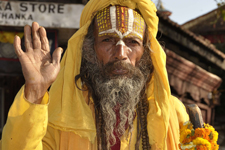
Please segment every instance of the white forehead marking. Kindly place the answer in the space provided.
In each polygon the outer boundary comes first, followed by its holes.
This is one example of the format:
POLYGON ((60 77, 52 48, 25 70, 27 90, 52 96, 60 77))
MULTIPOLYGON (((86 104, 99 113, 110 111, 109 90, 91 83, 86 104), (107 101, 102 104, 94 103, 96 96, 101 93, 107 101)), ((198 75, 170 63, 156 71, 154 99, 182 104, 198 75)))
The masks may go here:
POLYGON ((128 9, 129 18, 128 21, 128 32, 127 30, 128 34, 127 35, 131 32, 132 32, 134 20, 133 10, 132 9, 128 9))
POLYGON ((114 6, 110 7, 110 15, 111 21, 112 29, 116 29, 116 8, 117 7, 114 6))
POLYGON ((119 40, 116 44, 116 46, 119 45, 125 46, 125 42, 124 44, 123 40, 119 40))
MULTIPOLYGON (((118 45, 122 45, 122 50, 124 45, 125 47, 125 44, 123 40, 121 39, 116 43, 116 47, 118 45)), ((128 46, 128 50, 131 51, 133 50, 131 50, 128 46)))
POLYGON ((128 8, 128 15, 129 13, 128 22, 128 31, 123 34, 119 31, 116 28, 116 6, 111 6, 110 9, 110 14, 112 29, 111 29, 104 31, 100 32, 99 35, 107 33, 111 33, 116 32, 117 34, 120 38, 121 39, 131 33, 133 33, 137 35, 142 39, 143 39, 143 36, 139 33, 135 31, 131 31, 133 30, 133 26, 134 20, 133 10, 128 8))

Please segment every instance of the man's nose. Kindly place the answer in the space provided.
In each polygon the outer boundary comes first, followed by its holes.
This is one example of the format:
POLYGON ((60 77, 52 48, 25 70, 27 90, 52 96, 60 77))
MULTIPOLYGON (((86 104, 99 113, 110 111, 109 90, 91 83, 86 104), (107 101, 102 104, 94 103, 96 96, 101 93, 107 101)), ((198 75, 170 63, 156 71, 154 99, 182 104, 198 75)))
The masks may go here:
POLYGON ((127 52, 127 46, 122 44, 120 44, 116 45, 116 46, 114 58, 117 60, 127 60, 128 59, 127 52))

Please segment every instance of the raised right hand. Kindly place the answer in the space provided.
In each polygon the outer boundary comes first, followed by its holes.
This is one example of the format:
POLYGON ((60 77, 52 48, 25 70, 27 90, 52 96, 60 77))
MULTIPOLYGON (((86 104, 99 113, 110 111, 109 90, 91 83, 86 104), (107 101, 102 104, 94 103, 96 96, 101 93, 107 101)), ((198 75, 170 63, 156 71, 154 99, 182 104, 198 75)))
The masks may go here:
POLYGON ((21 41, 19 37, 15 35, 14 45, 15 51, 18 57, 21 64, 23 73, 25 80, 25 96, 27 100, 33 103, 41 103, 41 101, 45 93, 52 83, 53 83, 57 76, 60 69, 60 62, 62 50, 62 48, 58 48, 56 49, 51 58, 50 52, 49 43, 47 38, 45 29, 43 27, 39 27, 38 23, 34 22, 31 28, 28 24, 24 27, 25 53, 21 48, 21 41), (32 33, 32 37, 31 39, 31 35, 32 33))

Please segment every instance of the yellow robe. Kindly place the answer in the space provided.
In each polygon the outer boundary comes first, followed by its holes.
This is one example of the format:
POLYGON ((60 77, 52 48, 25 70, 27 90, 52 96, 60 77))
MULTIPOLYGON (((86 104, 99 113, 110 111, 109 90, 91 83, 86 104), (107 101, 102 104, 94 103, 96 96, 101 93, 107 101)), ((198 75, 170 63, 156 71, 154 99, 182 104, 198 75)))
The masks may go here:
MULTIPOLYGON (((38 150, 46 150, 50 149, 57 150, 72 150, 77 149, 88 150, 92 150, 96 149, 96 132, 93 109, 93 104, 87 106, 86 99, 86 94, 75 87, 74 78, 80 72, 82 44, 88 28, 96 12, 110 5, 117 5, 126 6, 132 9, 139 9, 148 27, 149 36, 151 44, 151 56, 154 69, 153 76, 147 88, 146 92, 149 104, 149 112, 147 116, 147 128, 149 136, 149 142, 153 150, 163 149, 164 150, 173 150, 178 149, 179 139, 179 124, 189 119, 184 107, 181 102, 171 95, 168 80, 166 68, 166 55, 156 39, 156 35, 158 28, 158 19, 155 6, 150 0, 91 0, 85 7, 82 13, 80 21, 80 28, 71 38, 68 43, 68 47, 61 62, 61 69, 57 78, 53 84, 49 93, 45 95, 41 105, 28 103, 24 97, 23 88, 18 93, 8 115, 8 119, 3 131, 3 136, 0 146, 0 150, 29 150, 33 149, 38 150)), ((134 146, 136 142, 136 118, 134 121, 134 129, 131 137, 130 149, 134 150, 134 146)), ((122 138, 121 143, 121 150, 125 150, 129 149, 129 139, 122 138)))
MULTIPOLYGON (((34 104, 27 101, 24 97, 23 86, 20 91, 19 91, 9 112, 7 122, 4 128, 2 141, 0 143, 0 150, 97 150, 96 138, 93 143, 88 140, 88 138, 82 137, 72 132, 59 130, 47 125, 48 123, 48 93, 46 93, 42 101, 42 104, 34 104)), ((167 136, 166 140, 167 148, 169 150, 173 150, 178 149, 179 137, 179 122, 183 122, 188 120, 188 116, 184 111, 185 109, 183 105, 179 100, 172 98, 170 105, 170 116, 167 136)), ((134 150, 136 138, 136 118, 134 121, 134 129, 130 147, 130 150, 134 150)), ((128 150, 129 146, 128 139, 123 138, 121 142, 121 150, 128 150)), ((157 109, 154 105, 154 100, 151 100, 149 104, 150 104, 150 108, 149 115, 156 113, 157 109)), ((163 148, 158 148, 156 143, 156 145, 152 145, 152 149, 161 149, 163 148)), ((151 122, 153 125, 156 120, 152 118, 151 122)), ((94 114, 93 105, 89 105, 93 112, 94 114)), ((160 133, 160 128, 156 126, 155 130, 158 130, 160 133)))

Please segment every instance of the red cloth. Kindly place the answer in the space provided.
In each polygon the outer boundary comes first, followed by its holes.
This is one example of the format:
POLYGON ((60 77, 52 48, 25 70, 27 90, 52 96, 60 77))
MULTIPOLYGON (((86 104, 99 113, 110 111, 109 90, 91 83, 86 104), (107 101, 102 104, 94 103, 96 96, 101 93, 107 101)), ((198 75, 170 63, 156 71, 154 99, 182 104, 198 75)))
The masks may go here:
MULTIPOLYGON (((115 127, 113 133, 116 139, 116 144, 111 147, 111 150, 120 150, 120 145, 121 145, 119 137, 115 131, 115 127)), ((117 105, 114 109, 114 110, 116 114, 116 119, 117 119, 116 123, 116 127, 119 125, 120 121, 120 116, 119 112, 120 106, 118 103, 117 105)), ((125 131, 128 127, 128 119, 125 125, 125 131)), ((135 116, 135 114, 133 118, 134 120, 135 116)))
POLYGON ((120 140, 118 136, 117 137, 114 131, 114 135, 116 136, 116 144, 111 147, 111 150, 120 150, 120 140))
MULTIPOLYGON (((113 133, 116 138, 116 144, 111 147, 111 150, 120 150, 120 140, 118 136, 115 131, 115 127, 113 133)), ((116 106, 114 110, 115 110, 116 114, 117 121, 116 122, 116 128, 120 122, 119 108, 119 104, 118 106, 116 106)))

